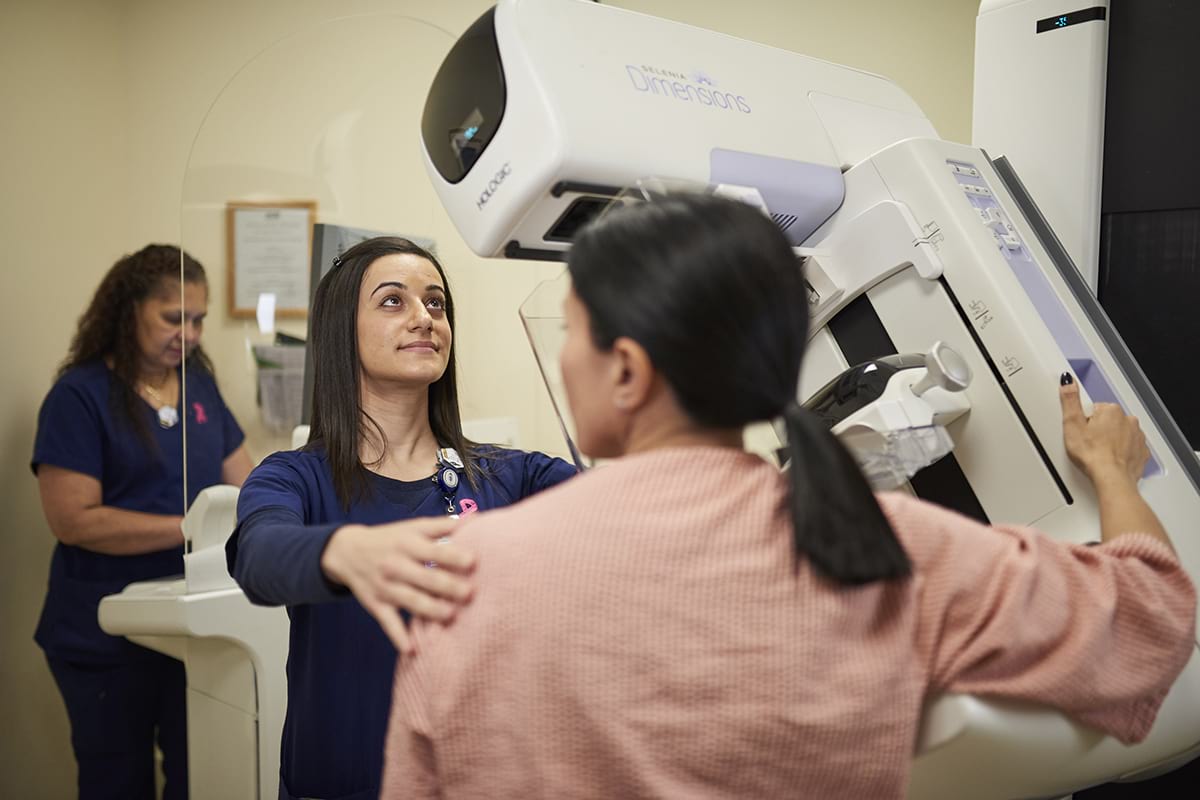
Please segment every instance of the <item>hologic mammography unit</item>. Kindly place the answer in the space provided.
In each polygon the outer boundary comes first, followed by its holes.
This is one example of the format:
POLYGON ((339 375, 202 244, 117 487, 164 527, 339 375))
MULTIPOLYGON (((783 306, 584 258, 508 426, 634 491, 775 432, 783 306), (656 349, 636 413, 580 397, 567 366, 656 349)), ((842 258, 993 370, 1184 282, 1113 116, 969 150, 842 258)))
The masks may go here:
MULTIPOLYGON (((866 404, 845 411, 836 424, 878 485, 907 481, 916 494, 986 521, 1034 525, 1058 538, 1079 543, 1100 538, 1093 488, 1064 453, 1057 386, 1060 373, 1072 372, 1090 401, 1116 402, 1140 419, 1153 455, 1140 488, 1167 528, 1190 575, 1200 578, 1200 543, 1191 529, 1200 515, 1200 463, 1102 311, 1011 165, 977 148, 943 141, 911 97, 882 77, 662 19, 577 0, 501 0, 460 38, 435 77, 421 123, 427 166, 440 198, 464 239, 475 252, 488 257, 561 259, 578 227, 630 193, 679 184, 739 195, 765 207, 806 260, 814 327, 798 397, 808 401, 854 366, 878 364, 893 371, 866 404)), ((1147 741, 1129 748, 1043 708, 964 696, 941 696, 927 706, 910 789, 912 797, 1049 797, 1108 780, 1148 777, 1179 765, 1200 752, 1200 660, 1194 656, 1172 690, 1147 741)))
MULTIPOLYGON (((709 188, 764 206, 806 260, 814 329, 798 395, 832 424, 878 486, 908 485, 917 494, 987 521, 1031 524, 1070 542, 1099 538, 1093 490, 1064 454, 1056 387, 1059 373, 1071 370, 1090 399, 1118 402, 1140 418, 1154 457, 1140 488, 1166 525, 1191 576, 1200 578, 1200 545, 1190 527, 1200 516, 1200 464, 1097 303, 1012 166, 980 149, 942 141, 915 101, 885 78, 689 26, 580 0, 501 0, 452 47, 429 91, 422 123, 423 154, 435 189, 469 247, 487 257, 561 259, 578 228, 616 202, 678 186, 709 188)), ((100 605, 102 627, 183 659, 188 667, 189 753, 192 797, 250 798, 276 795, 287 636, 285 611, 251 606, 225 570, 222 544, 232 530, 236 490, 219 486, 202 493, 183 526, 188 543, 184 579, 135 584, 100 605)), ((1051 798, 1100 781, 1148 777, 1181 764, 1200 751, 1200 659, 1194 657, 1168 697, 1147 742, 1127 748, 1048 709, 965 696, 935 697, 926 710, 910 787, 912 798, 1051 798)), ((553 397, 553 336, 541 339, 530 335, 553 397)))

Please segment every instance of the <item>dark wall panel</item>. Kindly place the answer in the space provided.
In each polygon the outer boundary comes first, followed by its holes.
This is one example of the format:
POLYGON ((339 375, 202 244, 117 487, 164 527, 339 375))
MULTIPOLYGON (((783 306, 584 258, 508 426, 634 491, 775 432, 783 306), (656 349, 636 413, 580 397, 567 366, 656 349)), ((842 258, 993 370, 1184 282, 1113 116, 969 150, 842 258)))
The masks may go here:
POLYGON ((1100 296, 1104 308, 1194 449, 1200 448, 1200 381, 1191 363, 1197 356, 1196 349, 1200 342, 1200 208, 1192 209, 1107 214, 1102 218, 1100 296))
POLYGON ((1111 0, 1109 16, 1109 46, 1098 298, 1193 447, 1200 449, 1200 381, 1187 365, 1200 338, 1200 199, 1200 3, 1193 0, 1111 0))
MULTIPOLYGON (((1111 0, 1099 284, 1099 299, 1194 449, 1200 447, 1200 381, 1191 365, 1200 336, 1200 120, 1200 4, 1196 0, 1111 0)), ((1074 794, 1077 800, 1170 800, 1194 797, 1200 781, 1200 759, 1155 780, 1131 784, 1110 784, 1074 794)))
POLYGON ((1102 206, 1105 213, 1200 207, 1200 148, 1197 143, 1200 132, 1200 3, 1195 0, 1111 0, 1109 18, 1109 43, 1102 206))

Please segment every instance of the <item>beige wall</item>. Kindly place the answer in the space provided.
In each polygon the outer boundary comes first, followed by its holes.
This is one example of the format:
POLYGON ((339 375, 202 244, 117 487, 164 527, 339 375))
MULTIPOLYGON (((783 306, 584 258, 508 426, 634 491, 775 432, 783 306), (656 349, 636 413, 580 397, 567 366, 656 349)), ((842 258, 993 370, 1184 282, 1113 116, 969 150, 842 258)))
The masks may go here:
MULTIPOLYGON (((386 0, 4 0, 0 7, 0 255, 0 331, 5 379, 0 387, 0 502, 8 517, 0 548, 0 797, 70 797, 74 779, 65 715, 39 651, 31 644, 52 544, 27 466, 36 412, 81 311, 102 272, 120 255, 149 241, 184 241, 213 272, 214 301, 205 343, 215 357, 226 394, 250 434, 257 457, 277 443, 257 426, 245 346, 259 335, 224 316, 222 234, 211 213, 181 218, 179 204, 191 143, 211 103, 240 67, 265 49, 277 55, 325 19, 360 13, 415 14, 458 33, 490 4, 483 0, 445 2, 386 0)), ((612 4, 680 20, 887 75, 913 95, 947 139, 968 140, 975 0, 841 0, 743 0, 737 3, 684 0, 626 0, 612 4)), ((481 262, 460 245, 443 213, 426 202, 431 195, 422 172, 399 161, 381 185, 368 184, 357 202, 327 191, 320 202, 328 220, 433 234, 450 271, 462 313, 458 330, 465 416, 517 416, 528 446, 558 447, 515 309, 533 285, 555 270, 542 266, 481 262)), ((217 183, 210 192, 232 199, 234 188, 217 183)))
POLYGON ((121 52, 111 45, 122 35, 119 16, 100 4, 72 3, 70 9, 26 2, 4 4, 0 24, 0 254, 0 335, 4 377, 0 385, 0 502, 6 513, 0 540, 0 718, 8 721, 0 740, 0 795, 39 798, 67 798, 73 777, 64 712, 44 663, 31 638, 45 585, 51 538, 44 523, 28 464, 36 409, 67 346, 73 321, 94 288, 96 264, 108 261, 125 246, 130 215, 125 130, 128 95, 121 52))

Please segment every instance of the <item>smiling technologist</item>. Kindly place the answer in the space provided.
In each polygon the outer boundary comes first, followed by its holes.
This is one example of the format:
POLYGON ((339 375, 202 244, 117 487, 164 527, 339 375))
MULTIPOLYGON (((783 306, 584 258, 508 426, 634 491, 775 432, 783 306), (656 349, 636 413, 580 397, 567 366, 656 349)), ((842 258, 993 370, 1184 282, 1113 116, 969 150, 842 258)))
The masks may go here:
POLYGON ((249 477, 239 498, 238 525, 228 548, 231 571, 253 603, 287 606, 291 621, 287 711, 281 751, 281 797, 375 798, 380 784, 383 746, 396 651, 408 652, 407 615, 446 621, 471 594, 472 553, 436 541, 453 530, 459 516, 504 506, 575 475, 575 468, 560 459, 471 442, 463 436, 457 396, 453 296, 441 265, 431 253, 402 238, 376 238, 357 245, 339 257, 318 288, 313 303, 311 339, 315 369, 311 436, 304 449, 272 454, 249 477))

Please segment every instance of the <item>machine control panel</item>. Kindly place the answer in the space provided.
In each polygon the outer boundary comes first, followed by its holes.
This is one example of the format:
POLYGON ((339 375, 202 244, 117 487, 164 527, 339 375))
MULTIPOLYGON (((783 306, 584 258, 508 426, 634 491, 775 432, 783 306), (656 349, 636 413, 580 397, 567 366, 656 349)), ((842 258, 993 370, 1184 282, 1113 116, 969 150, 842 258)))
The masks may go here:
POLYGON ((1030 256, 1014 226, 996 200, 977 167, 960 162, 948 161, 948 165, 963 192, 979 216, 982 223, 992 234, 1001 252, 1009 259, 1018 258, 1024 261, 1030 261, 1030 256))
MULTIPOLYGON (((1119 402, 1117 395, 1090 348, 1051 285, 1042 269, 1036 262, 1032 252, 998 201, 982 172, 973 164, 947 159, 947 167, 983 226, 989 231, 996 245, 1054 338, 1060 350, 1089 396, 1095 402, 1119 402)), ((1161 473, 1162 467, 1153 454, 1142 477, 1147 477, 1161 473)))

